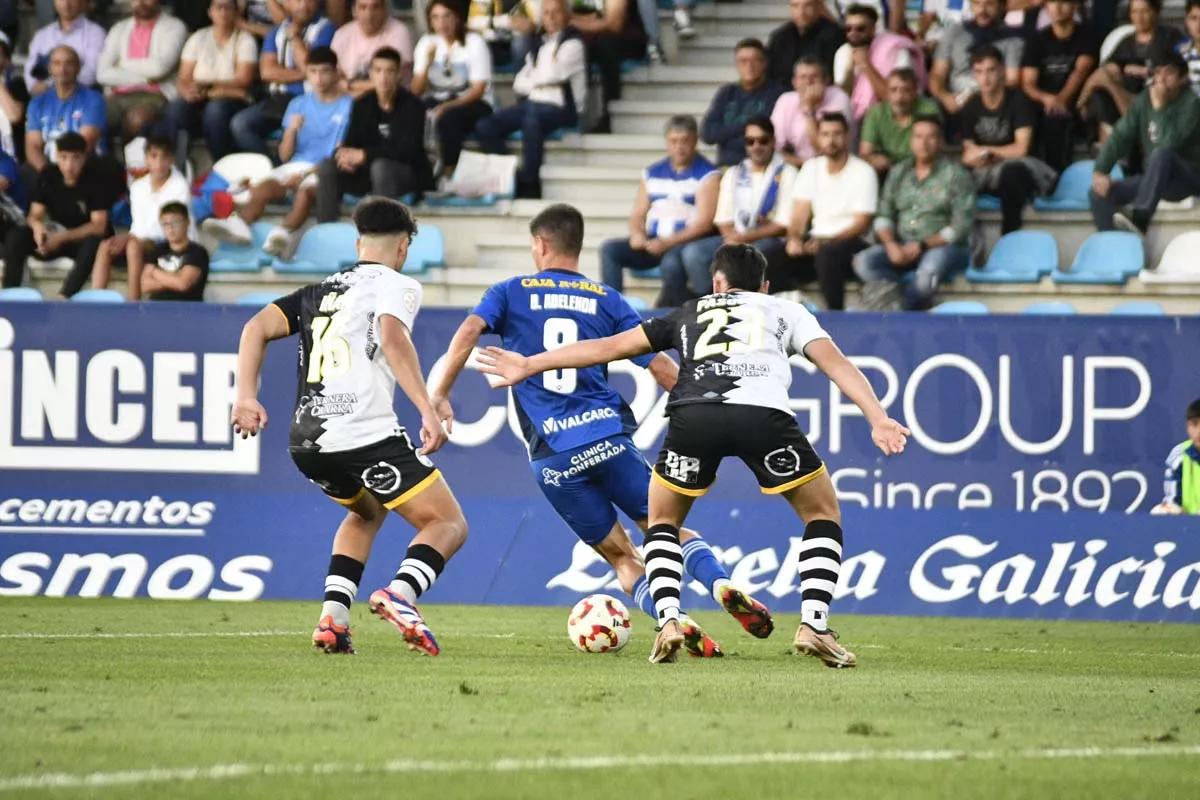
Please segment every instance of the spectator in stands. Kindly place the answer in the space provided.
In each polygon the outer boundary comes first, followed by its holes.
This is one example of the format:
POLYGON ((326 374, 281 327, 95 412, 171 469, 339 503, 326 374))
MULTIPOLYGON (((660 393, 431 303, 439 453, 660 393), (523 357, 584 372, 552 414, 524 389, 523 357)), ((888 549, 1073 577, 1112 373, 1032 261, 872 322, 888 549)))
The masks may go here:
MULTIPOLYGON (((658 16, 659 7, 656 0, 638 0, 638 9, 648 40, 646 51, 646 57, 651 64, 663 64, 664 60, 661 44, 661 34, 658 16)), ((678 38, 686 41, 695 37, 696 33, 692 20, 692 16, 697 0, 673 0, 673 28, 678 38)))
POLYGON ((846 42, 837 52, 833 73, 834 83, 850 96, 855 121, 861 121, 871 107, 888 98, 887 78, 897 69, 910 69, 917 75, 919 87, 926 83, 924 53, 910 38, 886 31, 876 32, 879 14, 871 5, 850 5, 846 13, 846 42))
POLYGON ((237 0, 243 13, 242 17, 239 21, 239 29, 252 34, 261 40, 265 40, 271 33, 275 26, 285 21, 287 17, 286 0, 237 0))
POLYGON ((683 276, 668 276, 666 263, 663 267, 664 292, 668 282, 675 284, 672 293, 687 297, 701 296, 711 291, 710 265, 714 254, 723 244, 752 244, 765 254, 781 251, 791 214, 792 193, 797 169, 785 161, 775 149, 774 127, 767 116, 755 116, 744 125, 744 160, 724 173, 720 183, 714 219, 718 234, 684 245, 681 255, 683 276))
POLYGON ((817 133, 819 120, 826 114, 840 114, 848 120, 852 118, 850 99, 842 89, 829 85, 829 76, 824 66, 815 56, 804 56, 795 65, 793 83, 794 90, 780 96, 771 114, 771 120, 775 128, 776 146, 788 162, 797 167, 817 154, 817 133))
POLYGON ((57 162, 55 151, 57 139, 69 132, 79 133, 86 142, 88 154, 106 152, 107 129, 104 97, 97 91, 77 83, 80 66, 79 57, 70 46, 62 45, 53 50, 50 57, 51 88, 32 100, 28 108, 25 141, 25 155, 27 164, 39 174, 48 164, 57 162))
POLYGON ((1188 0, 1185 21, 1187 33, 1187 37, 1179 44, 1177 49, 1184 58, 1188 66, 1190 84, 1193 92, 1200 96, 1200 0, 1188 0))
MULTIPOLYGON (((11 154, 0 150, 0 242, 6 239, 10 232, 25 225, 29 208, 27 194, 17 162, 11 154)), ((14 274, 20 276, 20 270, 14 270, 14 274)))
MULTIPOLYGON (((618 292, 623 289, 623 274, 625 267, 642 272, 662 265, 663 275, 682 276, 684 272, 681 260, 683 245, 709 235, 712 230, 718 192, 720 173, 714 165, 697 152, 698 132, 695 119, 689 116, 674 116, 668 122, 665 129, 667 157, 650 165, 644 172, 629 220, 630 236, 626 239, 610 239, 602 243, 600 250, 602 280, 618 292)), ((657 304, 661 307, 677 306, 687 299, 679 294, 671 295, 679 286, 668 287, 665 283, 657 304)))
POLYGON ((415 50, 412 92, 423 98, 428 109, 428 118, 434 124, 441 153, 440 175, 447 177, 453 173, 465 140, 473 132, 478 121, 492 112, 496 105, 492 88, 492 63, 490 50, 481 36, 467 31, 459 9, 449 0, 434 0, 425 8, 431 32, 419 38, 415 50))
POLYGON ((1170 453, 1166 463, 1165 496, 1161 504, 1152 510, 1151 514, 1183 515, 1200 515, 1200 398, 1188 405, 1186 413, 1187 439, 1174 447, 1170 453))
POLYGON ((305 76, 310 52, 317 47, 328 48, 337 29, 332 22, 318 13, 318 0, 287 0, 288 17, 272 29, 264 41, 259 61, 260 77, 266 85, 267 97, 235 115, 231 123, 231 131, 239 151, 268 154, 268 136, 280 129, 285 114, 292 100, 305 92, 305 76))
POLYGON ((952 117, 958 115, 965 103, 980 90, 973 72, 972 55, 979 46, 990 45, 1000 53, 1004 70, 1004 83, 1011 87, 1019 86, 1023 44, 1018 32, 1005 26, 1003 20, 1004 0, 971 0, 973 21, 950 27, 938 44, 930 76, 930 93, 952 117))
POLYGON ((980 89, 962 108, 959 121, 963 142, 962 163, 972 170, 978 193, 996 196, 1000 200, 1002 215, 1001 233, 1008 233, 1021 227, 1024 207, 1035 195, 1050 193, 1057 181, 1058 174, 1043 162, 1030 156, 1034 128, 1037 121, 1036 109, 1022 91, 1006 87, 1001 52, 989 45, 981 45, 972 56, 975 77, 980 89))
POLYGON ((718 165, 724 167, 740 163, 745 156, 744 129, 747 122, 753 117, 770 115, 784 90, 777 82, 769 81, 766 74, 767 60, 765 47, 759 39, 748 38, 740 40, 735 47, 735 64, 739 79, 737 83, 726 84, 715 94, 701 125, 701 137, 704 142, 718 147, 718 165))
MULTIPOLYGON (((95 163, 88 158, 88 144, 79 133, 68 131, 58 137, 54 163, 42 170, 30 194, 31 203, 27 225, 13 228, 9 231, 4 244, 5 286, 18 286, 23 282, 28 260, 34 254, 45 261, 65 257, 87 265, 82 274, 85 280, 101 240, 109 231, 109 208, 112 202, 111 190, 99 178, 95 163)), ((78 285, 63 283, 62 296, 74 295, 82 286, 82 279, 78 285)))
POLYGON ((489 46, 494 63, 498 72, 515 72, 524 64, 526 55, 532 55, 538 43, 538 22, 541 18, 539 0, 470 0, 467 13, 467 30, 481 35, 489 46))
POLYGON ((186 26, 178 19, 162 11, 158 0, 131 0, 132 17, 116 23, 109 31, 97 67, 97 79, 107 92, 107 123, 110 131, 123 130, 125 140, 130 139, 156 120, 167 102, 177 96, 175 77, 187 33, 186 26))
POLYGON ((0 32, 0 150, 15 158, 18 154, 18 143, 23 146, 26 107, 30 99, 29 93, 19 70, 11 64, 11 44, 6 35, 0 32))
POLYGON ((621 65, 624 60, 640 60, 646 55, 647 41, 641 15, 632 0, 592 0, 598 10, 593 14, 576 9, 572 24, 583 33, 590 63, 594 63, 600 73, 602 88, 602 114, 590 132, 597 133, 611 133, 610 103, 620 99, 622 90, 621 65))
POLYGON ((375 91, 369 75, 374 55, 380 48, 389 47, 401 54, 403 60, 400 77, 403 84, 407 86, 410 80, 413 60, 413 45, 408 29, 403 23, 390 15, 390 0, 356 0, 354 7, 354 22, 344 26, 335 33, 331 46, 338 57, 339 68, 344 79, 342 90, 356 99, 375 91))
POLYGON ((1128 113, 1120 119, 1096 159, 1089 196, 1095 225, 1100 230, 1111 230, 1113 226, 1144 235, 1160 200, 1177 201, 1200 194, 1200 100, 1188 88, 1187 65, 1178 51, 1167 49, 1154 56, 1152 85, 1136 98, 1128 113), (1108 174, 1119 160, 1127 156, 1139 145, 1145 155, 1145 173, 1114 181, 1108 174))
POLYGON ((177 85, 179 96, 166 105, 160 129, 163 135, 176 141, 176 163, 182 167, 187 163, 192 134, 201 129, 214 162, 234 151, 235 145, 230 129, 232 118, 250 105, 258 58, 257 46, 252 35, 237 28, 237 0, 211 0, 208 11, 213 25, 190 35, 183 49, 177 85))
POLYGON ((821 155, 806 162, 795 181, 784 256, 768 259, 770 284, 773 292, 796 290, 815 273, 828 310, 842 310, 845 306, 845 283, 852 275, 852 257, 868 246, 865 240, 878 207, 878 179, 873 167, 849 152, 849 121, 843 114, 831 113, 820 119, 818 134, 821 155))
POLYGON ((160 226, 163 232, 163 240, 154 244, 146 253, 146 263, 142 271, 140 282, 142 295, 153 301, 202 301, 209 271, 209 255, 206 249, 189 237, 190 211, 186 203, 170 202, 162 206, 159 214, 160 226))
POLYGON ((915 32, 915 42, 932 56, 941 39, 949 28, 962 24, 965 15, 970 15, 970 0, 922 0, 921 9, 915 32))
POLYGON ((202 224, 203 230, 218 239, 244 246, 252 241, 251 225, 263 216, 269 203, 284 201, 290 192, 295 192, 294 200, 281 224, 272 229, 263 246, 264 252, 279 257, 293 249, 298 231, 307 219, 316 202, 318 165, 335 154, 348 128, 352 109, 352 99, 341 91, 336 55, 327 47, 314 47, 307 53, 305 73, 310 90, 292 99, 285 113, 283 136, 279 146, 279 158, 284 163, 251 187, 250 198, 235 214, 225 219, 210 218, 202 224))
MULTIPOLYGON (((185 177, 176 167, 174 155, 174 142, 161 136, 151 136, 147 138, 145 154, 147 174, 133 182, 129 189, 129 200, 132 222, 129 232, 117 234, 103 241, 98 248, 94 262, 90 267, 77 260, 75 266, 76 275, 67 277, 81 287, 90 274, 93 288, 106 288, 114 266, 126 265, 128 272, 129 300, 139 300, 141 296, 141 273, 147 254, 155 244, 165 238, 160 222, 160 210, 168 203, 177 202, 190 206, 190 187, 185 177)), ((194 226, 187 232, 193 239, 197 238, 194 226)))
POLYGON ((873 228, 880 243, 858 254, 854 260, 854 271, 863 283, 863 308, 886 311, 897 304, 906 310, 923 310, 928 308, 941 282, 955 272, 966 268, 969 258, 969 241, 973 226, 975 193, 972 177, 961 164, 943 154, 941 121, 935 116, 922 116, 913 123, 911 141, 912 159, 901 162, 888 173, 873 228), (891 302, 900 292, 901 275, 914 272, 902 302, 891 302))
POLYGON ((322 159, 317 170, 318 182, 316 204, 318 222, 335 222, 340 216, 342 197, 346 192, 360 196, 370 194, 393 198, 433 188, 433 172, 424 145, 426 111, 423 103, 402 85, 403 56, 393 48, 385 47, 375 52, 370 69, 370 77, 374 90, 354 101, 344 139, 332 158, 322 159))
POLYGON ((1090 30, 1076 21, 1079 0, 1050 0, 1046 4, 1052 24, 1029 38, 1024 51, 1022 65, 1022 86, 1027 95, 1041 106, 1041 116, 1035 137, 1042 160, 1061 173, 1073 160, 1075 133, 1079 120, 1076 107, 1078 95, 1096 63, 1097 44, 1090 30))
POLYGON ((24 72, 28 91, 33 96, 40 95, 51 87, 49 63, 51 52, 61 45, 70 46, 80 58, 81 66, 78 82, 89 87, 96 85, 96 72, 106 35, 104 28, 86 17, 87 0, 54 0, 54 7, 59 18, 37 31, 30 44, 24 72))
POLYGON ((1106 141, 1117 121, 1127 113, 1134 100, 1149 83, 1151 56, 1164 48, 1174 48, 1182 41, 1182 34, 1172 27, 1158 24, 1163 0, 1131 0, 1129 7, 1130 20, 1135 30, 1120 42, 1100 69, 1095 70, 1085 84, 1078 101, 1079 108, 1085 112, 1090 123, 1097 128, 1096 133, 1101 144, 1106 141))
POLYGON ((570 13, 565 0, 543 0, 541 20, 545 38, 534 59, 531 55, 513 82, 514 93, 524 98, 514 106, 496 112, 480 121, 476 128, 476 136, 484 153, 507 154, 506 138, 515 131, 522 131, 523 158, 517 174, 517 197, 537 199, 541 197, 540 169, 543 161, 545 138, 555 130, 575 125, 586 109, 587 72, 585 49, 580 34, 570 24, 570 13))
POLYGON ((812 58, 822 65, 827 76, 832 73, 835 55, 837 51, 845 41, 845 36, 840 26, 821 14, 821 0, 789 0, 791 20, 771 32, 767 43, 768 79, 786 87, 793 81, 795 64, 802 58, 812 58))
POLYGON ((888 78, 888 93, 886 101, 872 106, 863 121, 859 151, 860 156, 869 163, 883 176, 893 165, 912 156, 910 141, 913 124, 917 118, 940 115, 939 108, 934 100, 919 94, 917 74, 911 69, 897 69, 888 78))

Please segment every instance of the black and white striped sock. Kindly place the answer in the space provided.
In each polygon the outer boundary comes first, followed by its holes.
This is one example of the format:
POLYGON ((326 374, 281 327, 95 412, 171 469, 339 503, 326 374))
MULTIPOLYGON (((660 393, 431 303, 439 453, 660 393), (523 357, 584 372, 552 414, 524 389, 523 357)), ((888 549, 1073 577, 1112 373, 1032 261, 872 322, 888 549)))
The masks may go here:
POLYGON ((344 626, 349 624, 349 610, 356 595, 365 564, 346 555, 332 554, 325 584, 325 596, 321 616, 331 616, 335 624, 344 626))
POLYGON ((829 609, 839 577, 842 553, 843 535, 839 524, 831 520, 815 520, 807 524, 800 550, 799 566, 800 586, 802 597, 802 621, 821 633, 827 630, 829 609))
POLYGON ((394 592, 402 596, 409 604, 414 604, 433 584, 445 566, 445 559, 435 548, 424 544, 414 544, 409 547, 397 573, 389 588, 394 592))
POLYGON ((643 550, 647 578, 660 625, 671 619, 678 620, 680 615, 680 598, 684 559, 680 545, 678 528, 668 524, 659 524, 650 528, 646 535, 643 550))

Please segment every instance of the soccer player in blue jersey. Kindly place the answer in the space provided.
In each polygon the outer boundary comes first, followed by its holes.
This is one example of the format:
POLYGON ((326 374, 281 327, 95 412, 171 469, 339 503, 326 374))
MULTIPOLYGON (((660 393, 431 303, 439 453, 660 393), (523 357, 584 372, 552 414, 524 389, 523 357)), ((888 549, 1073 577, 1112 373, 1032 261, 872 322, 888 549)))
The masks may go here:
MULTIPOLYGON (((548 501, 582 541, 591 546, 615 569, 622 587, 652 619, 659 620, 650 591, 655 575, 647 576, 641 559, 616 515, 618 508, 646 531, 650 468, 630 437, 637 426, 630 408, 609 384, 605 366, 535 375, 514 387, 514 405, 528 446, 533 474, 548 501)), ((639 326, 642 320, 623 297, 611 287, 584 279, 577 269, 585 229, 581 213, 571 205, 557 204, 542 211, 530 224, 533 258, 539 273, 511 278, 492 287, 458 330, 450 346, 445 371, 431 396, 435 407, 451 425, 448 397, 455 381, 484 333, 500 334, 506 348, 530 356, 577 341, 607 337, 639 326)), ((750 634, 764 639, 774 628, 768 608, 734 587, 706 542, 693 531, 681 530, 684 567, 750 634)), ((686 649, 696 657, 721 656, 720 647, 688 618, 682 623, 686 649)), ((632 360, 650 371, 665 389, 673 388, 679 367, 667 356, 648 354, 632 360)))

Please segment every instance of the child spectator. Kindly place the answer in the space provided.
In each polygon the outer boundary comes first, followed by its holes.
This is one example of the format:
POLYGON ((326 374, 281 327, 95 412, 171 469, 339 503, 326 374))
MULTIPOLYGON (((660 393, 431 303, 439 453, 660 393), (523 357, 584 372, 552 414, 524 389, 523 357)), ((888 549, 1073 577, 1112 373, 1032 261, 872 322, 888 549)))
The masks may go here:
POLYGON ((1186 415, 1187 439, 1173 448, 1167 459, 1164 486, 1164 501, 1150 513, 1159 514, 1179 514, 1200 515, 1200 398, 1188 405, 1186 415))
POLYGON ((187 204, 171 202, 163 206, 159 213, 160 226, 164 234, 163 241, 155 243, 145 254, 146 263, 140 279, 142 293, 150 300, 202 301, 208 277, 209 255, 204 248, 189 237, 190 213, 187 204))

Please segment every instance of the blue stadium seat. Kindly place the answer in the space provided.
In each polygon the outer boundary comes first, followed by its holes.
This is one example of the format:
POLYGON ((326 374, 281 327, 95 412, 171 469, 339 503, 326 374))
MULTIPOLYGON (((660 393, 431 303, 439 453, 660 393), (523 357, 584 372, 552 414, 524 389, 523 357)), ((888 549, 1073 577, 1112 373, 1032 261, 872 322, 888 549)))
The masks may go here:
POLYGON ((279 292, 261 291, 244 294, 237 298, 236 304, 241 305, 250 305, 262 307, 271 303, 283 294, 279 292))
MULTIPOLYGON (((580 128, 577 126, 569 126, 552 130, 545 138, 546 141, 562 141, 565 135, 570 134, 580 134, 580 128)), ((523 132, 518 129, 508 136, 508 141, 513 142, 518 142, 523 140, 523 132)))
MULTIPOLYGON (((364 196, 360 195, 346 194, 343 197, 343 203, 352 207, 361 202, 364 196)), ((398 198, 401 202, 410 207, 415 204, 417 197, 416 193, 406 193, 398 198)))
POLYGON ((92 303, 121 303, 125 302, 125 298, 120 292, 110 289, 85 289, 74 295, 71 300, 75 302, 92 303))
POLYGON ((982 211, 999 211, 1001 207, 1000 199, 996 196, 985 194, 981 194, 977 196, 976 209, 982 211))
POLYGON ((1165 316, 1165 311, 1161 305, 1157 303, 1146 301, 1129 301, 1116 306, 1109 311, 1109 315, 1128 316, 1165 316))
POLYGON ((1141 271, 1145 264, 1145 255, 1142 241, 1137 235, 1127 232, 1107 231, 1093 234, 1080 247, 1069 270, 1055 270, 1051 275, 1055 283, 1080 284, 1124 285, 1129 278, 1141 271))
POLYGON ((495 205, 501 199, 512 199, 512 195, 503 196, 489 193, 478 197, 465 197, 454 195, 437 196, 425 195, 424 204, 430 207, 447 207, 464 208, 487 207, 495 205))
POLYGON ((0 302, 39 302, 43 301, 43 297, 36 288, 23 286, 16 287, 0 288, 0 302))
POLYGON ((986 315, 990 313, 989 309, 984 303, 977 301, 950 301, 935 306, 930 313, 946 315, 986 315))
POLYGON ((407 274, 420 274, 432 267, 444 266, 445 260, 445 251, 444 238, 440 228, 424 223, 419 226, 419 231, 410 244, 406 261, 402 273, 407 274))
POLYGON ((240 246, 224 242, 219 243, 210 260, 210 272, 256 272, 271 264, 272 257, 261 250, 273 225, 260 221, 251 225, 252 239, 250 245, 240 246))
POLYGON ((1036 283, 1045 275, 1052 273, 1058 266, 1058 252, 1056 239, 1048 232, 1021 230, 1004 235, 993 248, 983 268, 968 268, 966 275, 969 282, 990 283, 1036 283))
POLYGON ((640 312, 650 310, 651 306, 646 301, 639 297, 626 295, 625 299, 634 310, 640 312))
MULTIPOLYGON (((1039 211, 1087 211, 1090 207, 1088 198, 1095 161, 1085 160, 1071 164, 1062 174, 1053 194, 1047 198, 1036 198, 1033 203, 1035 209, 1039 211)), ((1113 168, 1111 175, 1115 179, 1123 179, 1124 173, 1119 165, 1113 168)))
POLYGON ((1048 302, 1035 303, 1022 309, 1020 313, 1024 315, 1073 315, 1077 314, 1075 307, 1069 303, 1061 301, 1046 301, 1048 302))
POLYGON ((335 222, 317 224, 305 232, 292 260, 287 261, 277 258, 273 260, 271 266, 275 271, 285 274, 328 274, 356 261, 358 234, 354 224, 335 222))

